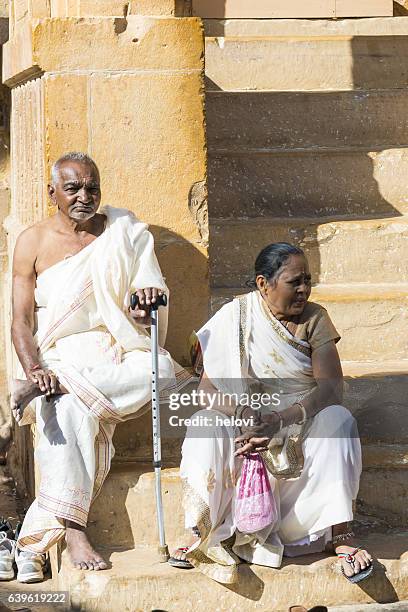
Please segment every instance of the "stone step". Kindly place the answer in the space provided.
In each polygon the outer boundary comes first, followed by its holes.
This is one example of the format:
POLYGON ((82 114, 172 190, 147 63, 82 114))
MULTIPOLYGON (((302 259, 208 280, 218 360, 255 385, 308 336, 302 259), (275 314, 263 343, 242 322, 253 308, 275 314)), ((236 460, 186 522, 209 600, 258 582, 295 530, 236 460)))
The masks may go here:
MULTIPOLYGON (((224 218, 284 217, 306 217, 310 224, 310 217, 327 217, 332 219, 392 217, 408 211, 404 182, 408 169, 408 149, 383 145, 380 150, 374 150, 365 144, 361 149, 357 147, 324 149, 318 146, 303 148, 301 143, 297 149, 260 148, 255 145, 215 149, 210 146, 209 153, 208 181, 210 216, 224 218)), ((245 129, 252 130, 257 120, 240 125, 245 129)), ((337 128, 337 119, 331 117, 332 127, 337 128)))
MULTIPOLYGON (((338 348, 342 361, 368 361, 368 370, 375 364, 376 360, 380 359, 379 368, 384 361, 406 360, 408 356, 408 335, 400 332, 407 326, 408 284, 369 284, 357 283, 349 285, 336 284, 318 285, 312 288, 311 300, 319 303, 326 308, 341 336, 338 348)), ((241 288, 216 288, 212 290, 211 301, 212 313, 235 296, 249 291, 244 286, 243 278, 250 279, 250 271, 241 277, 242 283, 241 288)))
MULTIPOLYGON (((154 472, 149 464, 130 463, 126 464, 114 464, 99 496, 93 504, 89 520, 89 533, 93 542, 98 545, 116 546, 155 545, 158 540, 156 517, 154 472)), ((390 525, 406 524, 408 517, 408 508, 406 502, 406 492, 408 476, 408 429, 405 422, 405 440, 399 443, 369 442, 364 441, 364 422, 367 418, 366 410, 357 419, 362 436, 363 458, 363 473, 361 478, 358 502, 364 512, 376 517, 390 525)), ((187 535, 184 526, 184 513, 182 505, 182 485, 177 467, 166 468, 162 469, 162 491, 166 534, 169 544, 174 547, 184 541, 187 535)), ((386 421, 383 428, 387 429, 386 421)))
POLYGON ((408 268, 405 264, 408 242, 408 217, 404 217, 358 221, 341 221, 331 222, 306 219, 270 218, 244 218, 231 220, 213 219, 210 228, 210 274, 212 288, 229 287, 244 287, 247 280, 252 278, 252 269, 254 260, 261 249, 270 243, 280 241, 290 242, 303 248, 308 258, 314 283, 329 283, 408 283, 408 268))
POLYGON ((232 610, 287 612, 289 606, 299 603, 309 607, 318 603, 327 606, 335 605, 394 601, 408 598, 408 555, 405 551, 408 533, 401 533, 368 535, 364 540, 364 544, 380 562, 376 566, 376 573, 363 588, 350 583, 343 577, 333 556, 313 555, 284 560, 283 566, 279 570, 265 567, 242 565, 239 570, 239 583, 230 588, 211 580, 196 570, 178 570, 165 563, 159 563, 156 549, 147 547, 138 547, 128 550, 110 549, 103 551, 112 563, 112 569, 102 572, 73 571, 65 553, 62 554, 61 565, 57 578, 59 589, 70 591, 72 609, 90 612, 110 612, 114 609, 132 612, 146 612, 156 610, 177 612, 181 609, 193 612, 222 612, 232 610))
MULTIPOLYGON (((382 354, 381 359, 363 361, 359 362, 342 360, 343 373, 346 378, 346 390, 345 401, 350 409, 356 414, 367 405, 373 410, 371 401, 373 397, 381 412, 384 406, 404 405, 406 394, 406 379, 408 375, 408 359, 402 359, 398 361, 385 359, 382 354)), ((143 464, 152 460, 152 434, 151 413, 140 418, 130 420, 117 426, 113 440, 116 451, 113 461, 114 465, 143 464)), ((182 443, 185 432, 184 428, 172 428, 168 426, 169 410, 162 404, 162 455, 166 465, 178 465, 182 443)), ((379 434, 381 430, 378 426, 372 431, 368 429, 369 422, 364 433, 367 443, 380 441, 385 444, 398 444, 401 439, 398 435, 394 436, 388 431, 387 436, 380 438, 379 434)), ((197 384, 185 389, 191 391, 197 384)), ((338 347, 345 341, 344 337, 338 347)))
POLYGON ((408 80, 408 44, 404 17, 372 20, 344 20, 351 23, 344 23, 325 25, 320 20, 308 28, 303 20, 282 20, 286 23, 275 23, 281 20, 254 20, 250 23, 240 20, 206 22, 206 62, 207 90, 228 90, 311 91, 406 88, 408 80))
POLYGON ((256 91, 231 92, 227 91, 208 91, 206 95, 207 136, 209 152, 214 155, 236 150, 243 152, 248 148, 257 151, 288 151, 326 149, 342 150, 357 147, 387 149, 395 148, 399 143, 403 147, 408 144, 408 89, 318 92, 256 91))
MULTIPOLYGON (((158 541, 158 535, 156 521, 155 488, 155 477, 151 464, 143 463, 129 463, 125 464, 114 464, 104 484, 101 492, 92 507, 88 525, 91 539, 97 545, 115 546, 156 545, 158 541)), ((162 469, 162 491, 166 534, 170 544, 174 546, 185 540, 186 533, 184 527, 184 513, 181 505, 182 491, 178 467, 162 469)))

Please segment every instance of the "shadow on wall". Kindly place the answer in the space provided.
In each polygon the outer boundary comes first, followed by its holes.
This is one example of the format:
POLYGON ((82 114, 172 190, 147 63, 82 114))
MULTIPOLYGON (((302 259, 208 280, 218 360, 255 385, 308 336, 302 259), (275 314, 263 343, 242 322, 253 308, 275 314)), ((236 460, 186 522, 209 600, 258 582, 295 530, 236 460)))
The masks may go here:
MULTIPOLYGON (((358 36, 351 39, 353 89, 349 91, 318 92, 297 91, 221 91, 218 85, 207 78, 206 99, 209 158, 209 197, 211 286, 220 288, 224 286, 218 268, 215 224, 227 219, 249 223, 245 242, 251 241, 252 260, 267 243, 276 240, 274 227, 270 240, 265 241, 265 232, 251 231, 267 220, 280 219, 284 227, 294 226, 289 240, 304 247, 309 258, 315 283, 321 278, 321 265, 318 244, 318 223, 398 217, 406 204, 403 186, 408 167, 408 108, 407 101, 408 69, 408 36, 358 36)), ((242 286, 242 277, 251 278, 253 260, 245 262, 247 273, 239 276, 235 288, 242 286)), ((215 26, 211 25, 211 35, 217 35, 215 26)), ((253 59, 253 71, 258 69, 253 59)))
POLYGON ((155 239, 155 250, 163 274, 170 292, 170 300, 169 321, 166 346, 174 358, 178 360, 182 365, 190 366, 190 360, 188 352, 188 340, 192 331, 200 328, 206 320, 208 313, 207 303, 203 304, 203 294, 199 286, 202 282, 206 287, 208 275, 208 262, 206 257, 188 240, 164 227, 152 225, 148 227, 155 239))

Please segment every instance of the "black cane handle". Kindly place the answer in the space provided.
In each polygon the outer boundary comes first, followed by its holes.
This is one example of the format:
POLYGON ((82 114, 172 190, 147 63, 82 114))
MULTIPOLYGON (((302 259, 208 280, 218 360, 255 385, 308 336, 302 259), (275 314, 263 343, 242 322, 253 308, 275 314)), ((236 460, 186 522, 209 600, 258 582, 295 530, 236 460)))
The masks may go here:
MULTIPOLYGON (((150 308, 150 310, 157 310, 161 306, 167 306, 167 298, 166 294, 156 295, 156 300, 155 302, 151 302, 150 305, 145 305, 150 308)), ((139 304, 139 298, 137 294, 133 293, 130 297, 130 306, 132 310, 135 310, 136 308, 139 304)))

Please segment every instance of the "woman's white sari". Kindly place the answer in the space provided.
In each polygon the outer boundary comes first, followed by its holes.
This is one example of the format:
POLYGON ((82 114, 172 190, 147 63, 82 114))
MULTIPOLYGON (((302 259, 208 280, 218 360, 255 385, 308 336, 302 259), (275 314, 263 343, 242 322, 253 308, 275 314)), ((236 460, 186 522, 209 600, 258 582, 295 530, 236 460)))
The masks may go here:
MULTIPOLYGON (((279 511, 277 522, 254 534, 243 534, 235 529, 234 513, 242 460, 234 457, 235 446, 234 439, 239 432, 234 425, 218 424, 203 438, 193 428, 189 429, 183 445, 181 469, 185 495, 186 528, 198 527, 201 539, 188 550, 187 559, 200 570, 219 582, 232 583, 237 580, 237 567, 241 559, 252 563, 274 567, 280 567, 283 554, 292 555, 321 551, 331 536, 331 526, 351 520, 353 515, 352 504, 357 495, 361 470, 361 450, 354 419, 343 406, 328 406, 303 427, 296 425, 282 431, 271 443, 274 463, 278 478, 270 475, 271 486, 279 511), (301 447, 302 463, 299 470, 299 458, 289 444, 297 440, 301 447)), ((203 353, 204 370, 219 392, 245 392, 254 385, 264 393, 275 393, 278 381, 280 404, 269 406, 279 411, 308 394, 316 385, 312 372, 311 347, 307 342, 294 338, 282 324, 265 310, 258 292, 253 292, 225 305, 198 333, 203 353)), ((208 411, 204 410, 199 413, 208 416, 208 411)))

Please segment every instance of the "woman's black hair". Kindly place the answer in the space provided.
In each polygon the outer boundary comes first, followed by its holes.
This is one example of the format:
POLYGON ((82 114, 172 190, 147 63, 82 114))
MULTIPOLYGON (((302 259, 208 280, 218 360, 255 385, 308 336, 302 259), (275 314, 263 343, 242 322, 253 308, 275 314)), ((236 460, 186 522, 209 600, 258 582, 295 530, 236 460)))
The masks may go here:
POLYGON ((263 276, 270 282, 277 278, 279 272, 291 255, 304 255, 303 250, 289 243, 283 242, 268 244, 258 255, 255 262, 255 278, 252 280, 247 282, 247 287, 256 288, 256 278, 259 274, 263 276))

